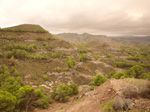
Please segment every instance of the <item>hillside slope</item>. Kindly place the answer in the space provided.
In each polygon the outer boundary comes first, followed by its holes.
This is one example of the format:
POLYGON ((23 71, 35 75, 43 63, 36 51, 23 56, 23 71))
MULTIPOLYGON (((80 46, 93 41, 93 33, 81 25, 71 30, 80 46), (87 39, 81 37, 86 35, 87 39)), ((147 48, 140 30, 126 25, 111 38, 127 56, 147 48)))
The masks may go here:
POLYGON ((36 110, 36 112, 76 112, 114 112, 116 111, 112 110, 113 106, 118 107, 119 110, 119 107, 127 106, 126 109, 127 107, 130 111, 131 112, 138 112, 138 110, 143 109, 143 111, 141 112, 149 112, 150 108, 149 106, 150 104, 150 100, 145 98, 147 96, 143 97, 140 96, 136 97, 132 96, 132 94, 134 94, 136 95, 135 91, 133 91, 131 90, 135 88, 140 89, 136 91, 144 91, 144 92, 146 91, 138 88, 140 88, 139 85, 142 87, 146 87, 142 84, 145 84, 150 85, 150 84, 148 81, 137 79, 120 79, 118 80, 114 79, 110 79, 102 85, 94 88, 94 91, 89 92, 90 94, 87 93, 82 99, 76 99, 67 103, 68 104, 60 105, 59 103, 51 106, 48 110, 36 110), (131 96, 130 97, 125 94, 126 91, 130 92, 131 96), (113 104, 108 102, 116 102, 116 104, 112 105, 113 104), (123 104, 124 100, 126 103, 126 105, 123 104), (57 107, 61 106, 61 109, 57 107), (130 86, 130 90, 129 88, 130 86))

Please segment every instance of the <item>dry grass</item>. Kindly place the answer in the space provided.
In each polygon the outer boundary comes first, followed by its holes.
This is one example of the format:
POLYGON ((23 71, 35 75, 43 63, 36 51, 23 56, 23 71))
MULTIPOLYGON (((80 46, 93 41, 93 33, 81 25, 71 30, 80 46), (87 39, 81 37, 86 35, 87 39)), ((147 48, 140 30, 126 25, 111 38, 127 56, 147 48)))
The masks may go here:
POLYGON ((140 79, 136 79, 132 78, 133 79, 129 79, 127 80, 128 84, 126 88, 125 88, 123 92, 126 97, 130 98, 134 98, 141 97, 150 98, 150 82, 147 80, 140 79))

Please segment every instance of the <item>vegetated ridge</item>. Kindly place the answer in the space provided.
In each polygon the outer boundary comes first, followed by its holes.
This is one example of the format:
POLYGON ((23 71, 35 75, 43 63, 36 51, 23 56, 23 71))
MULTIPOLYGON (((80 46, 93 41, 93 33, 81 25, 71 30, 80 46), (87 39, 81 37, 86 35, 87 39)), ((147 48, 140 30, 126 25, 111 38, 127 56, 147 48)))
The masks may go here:
POLYGON ((124 111, 130 110, 135 112, 139 110, 144 111, 150 111, 148 104, 150 103, 149 97, 150 85, 149 87, 150 73, 150 51, 149 46, 138 46, 131 43, 122 43, 114 41, 104 35, 100 40, 100 36, 94 36, 90 34, 74 34, 75 36, 71 37, 72 33, 68 38, 70 39, 78 35, 83 37, 83 39, 76 39, 72 41, 75 43, 70 43, 56 37, 38 25, 25 24, 17 26, 3 29, 0 29, 0 99, 3 98, 3 103, 11 108, 0 107, 0 111, 8 109, 7 111, 24 111, 29 112, 34 110, 37 112, 58 112, 56 111, 65 112, 82 112, 94 110, 95 112, 102 111, 106 112, 123 110, 124 111), (118 101, 124 104, 119 106, 118 101), (43 109, 50 107, 47 111, 43 109), (4 103, 10 100, 10 103, 4 103), (129 104, 125 101, 131 102, 129 104), (64 103, 58 103, 60 102, 66 102, 64 103))

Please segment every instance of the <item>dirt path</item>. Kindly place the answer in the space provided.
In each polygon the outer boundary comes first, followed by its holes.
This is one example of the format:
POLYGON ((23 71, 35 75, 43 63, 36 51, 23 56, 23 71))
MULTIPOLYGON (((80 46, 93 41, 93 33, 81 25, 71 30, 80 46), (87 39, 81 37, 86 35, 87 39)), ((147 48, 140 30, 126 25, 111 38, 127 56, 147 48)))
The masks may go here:
MULTIPOLYGON (((99 87, 95 87, 93 94, 91 96, 83 97, 82 99, 78 99, 74 100, 72 98, 72 102, 70 99, 70 102, 64 103, 56 103, 52 104, 48 110, 37 110, 34 112, 102 112, 102 110, 100 104, 104 103, 108 101, 117 95, 117 92, 112 88, 114 87, 112 83, 116 84, 112 80, 113 80, 117 81, 115 79, 111 79, 111 80, 109 80, 101 86, 99 87)), ((121 86, 123 85, 120 84, 121 82, 122 81, 118 82, 118 87, 116 88, 119 88, 119 84, 121 86)))

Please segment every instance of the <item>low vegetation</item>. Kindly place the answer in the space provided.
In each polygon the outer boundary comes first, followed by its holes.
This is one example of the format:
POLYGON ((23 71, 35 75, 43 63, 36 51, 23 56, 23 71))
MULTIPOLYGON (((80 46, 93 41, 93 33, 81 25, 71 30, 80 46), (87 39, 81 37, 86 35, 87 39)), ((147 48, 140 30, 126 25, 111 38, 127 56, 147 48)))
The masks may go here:
POLYGON ((19 77, 14 76, 14 73, 12 73, 16 71, 10 72, 10 71, 7 66, 3 65, 1 65, 0 68, 0 102, 1 106, 0 107, 0 111, 5 112, 15 111, 13 110, 21 111, 26 110, 26 112, 33 109, 35 107, 48 108, 51 100, 50 99, 44 92, 39 89, 35 89, 32 87, 28 85, 24 85, 22 81, 22 78, 18 76, 19 77))
POLYGON ((101 75, 102 74, 97 74, 93 79, 94 81, 90 83, 92 84, 90 84, 92 88, 95 86, 99 86, 103 84, 103 83, 107 81, 107 78, 106 77, 101 75))
POLYGON ((53 89, 52 94, 52 98, 56 100, 57 101, 64 102, 68 101, 71 96, 76 95, 79 93, 77 86, 75 84, 71 84, 68 86, 64 84, 60 84, 60 85, 56 87, 56 85, 53 89))
POLYGON ((78 57, 78 61, 83 62, 89 60, 91 60, 91 57, 88 56, 84 53, 82 54, 78 57))

